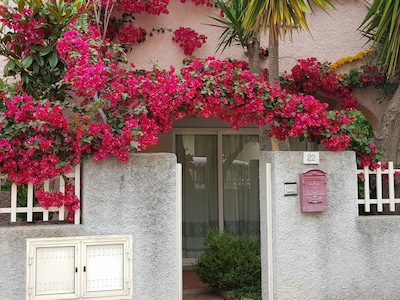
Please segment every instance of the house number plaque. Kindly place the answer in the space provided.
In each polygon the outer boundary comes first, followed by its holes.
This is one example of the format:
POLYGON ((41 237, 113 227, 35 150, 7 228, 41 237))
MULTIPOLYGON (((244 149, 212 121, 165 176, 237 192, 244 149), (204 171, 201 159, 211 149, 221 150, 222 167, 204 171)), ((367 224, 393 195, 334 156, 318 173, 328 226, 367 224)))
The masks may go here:
POLYGON ((303 163, 306 164, 319 164, 319 152, 303 152, 303 163))

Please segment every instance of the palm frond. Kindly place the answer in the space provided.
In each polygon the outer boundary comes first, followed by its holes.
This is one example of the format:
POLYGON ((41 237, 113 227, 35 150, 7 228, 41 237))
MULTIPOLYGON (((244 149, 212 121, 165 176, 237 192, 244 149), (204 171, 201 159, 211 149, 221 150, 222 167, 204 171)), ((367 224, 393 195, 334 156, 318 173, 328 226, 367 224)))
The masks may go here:
POLYGON ((208 25, 224 29, 222 33, 219 38, 219 42, 217 48, 218 52, 222 47, 222 52, 228 47, 232 45, 239 45, 245 48, 247 44, 248 34, 244 30, 243 23, 243 19, 246 8, 247 10, 247 5, 241 0, 230 0, 227 4, 222 0, 217 0, 215 5, 223 11, 224 16, 216 15, 209 17, 219 24, 206 24, 208 25))
POLYGON ((400 0, 375 0, 368 8, 368 12, 359 28, 360 32, 379 50, 378 54, 376 58, 376 63, 385 65, 387 76, 394 75, 399 65, 400 39, 400 0))

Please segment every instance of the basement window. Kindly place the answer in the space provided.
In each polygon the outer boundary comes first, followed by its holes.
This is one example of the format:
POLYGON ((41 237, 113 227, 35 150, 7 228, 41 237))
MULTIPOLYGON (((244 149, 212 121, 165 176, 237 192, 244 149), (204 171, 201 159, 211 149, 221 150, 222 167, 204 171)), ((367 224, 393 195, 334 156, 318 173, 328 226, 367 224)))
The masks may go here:
POLYGON ((132 237, 128 235, 116 235, 112 236, 67 237, 36 239, 27 239, 27 299, 31 300, 52 299, 108 299, 132 299, 132 276, 131 272, 132 266, 131 257, 132 237))

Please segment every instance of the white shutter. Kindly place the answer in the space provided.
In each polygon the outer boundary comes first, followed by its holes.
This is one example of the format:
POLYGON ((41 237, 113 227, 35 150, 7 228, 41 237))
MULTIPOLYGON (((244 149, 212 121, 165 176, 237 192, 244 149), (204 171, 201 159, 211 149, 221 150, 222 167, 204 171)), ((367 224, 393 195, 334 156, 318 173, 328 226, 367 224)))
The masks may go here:
POLYGON ((88 245, 86 248, 86 282, 87 292, 122 290, 124 289, 124 244, 115 244, 103 245, 99 245, 88 245))
POLYGON ((36 266, 35 271, 36 275, 35 296, 40 295, 47 295, 68 294, 75 293, 75 246, 62 246, 60 247, 40 247, 36 248, 36 266))

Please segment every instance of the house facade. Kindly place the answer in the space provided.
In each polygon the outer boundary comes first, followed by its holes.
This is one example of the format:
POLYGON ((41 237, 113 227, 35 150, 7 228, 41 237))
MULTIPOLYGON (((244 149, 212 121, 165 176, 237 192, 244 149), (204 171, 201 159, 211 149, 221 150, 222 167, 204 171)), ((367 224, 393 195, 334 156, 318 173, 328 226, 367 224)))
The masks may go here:
MULTIPOLYGON (((215 228, 233 233, 253 235, 259 233, 259 180, 258 175, 259 147, 259 128, 255 125, 235 130, 219 120, 194 118, 176 121, 171 131, 161 136, 157 145, 144 152, 166 152, 175 153, 178 161, 183 167, 183 252, 184 262, 189 264, 202 252, 204 237, 208 229, 215 228)), ((165 28, 164 33, 155 33, 143 43, 134 45, 129 53, 129 60, 139 69, 150 69, 155 65, 166 69, 173 65, 177 69, 181 68, 186 57, 179 45, 171 40, 172 34, 169 28, 173 31, 180 27, 188 27, 207 36, 207 42, 192 55, 202 58, 213 56, 219 59, 230 59, 247 60, 244 49, 239 46, 232 46, 221 52, 216 52, 218 40, 223 31, 209 25, 216 22, 209 17, 220 14, 218 9, 196 5, 191 1, 182 2, 177 0, 171 0, 168 8, 171 13, 157 16, 143 14, 134 17, 135 26, 144 28, 149 32, 153 29, 165 28)), ((343 57, 353 55, 368 48, 366 41, 357 29, 360 25, 367 11, 363 0, 334 2, 336 8, 327 14, 316 7, 313 15, 307 18, 312 35, 306 32, 294 33, 293 38, 280 41, 280 72, 289 71, 299 59, 315 57, 322 62, 333 62, 343 57)), ((371 88, 355 92, 360 102, 360 108, 376 129, 385 106, 374 101, 375 91, 371 88)), ((338 99, 320 95, 320 101, 329 102, 332 108, 338 107, 338 99)), ((344 66, 337 72, 345 72, 350 68, 362 64, 358 61, 344 66)), ((304 150, 306 146, 292 141, 293 150, 304 150)), ((260 45, 267 48, 268 42, 264 36, 260 45)), ((264 67, 268 67, 268 57, 262 61, 264 67)))
MULTIPOLYGON (((254 125, 235 131, 226 124, 218 120, 197 118, 175 121, 172 131, 161 136, 157 145, 145 152, 174 152, 177 156, 178 162, 183 165, 183 263, 189 264, 200 254, 203 248, 204 237, 208 229, 215 228, 233 233, 253 235, 259 233, 259 181, 258 174, 259 146, 258 137, 261 131, 254 125)), ((334 2, 336 9, 329 11, 329 16, 317 7, 313 15, 307 17, 312 35, 307 32, 295 32, 292 39, 280 40, 280 72, 289 71, 299 59, 314 57, 323 62, 333 62, 343 57, 350 56, 367 49, 366 40, 357 29, 360 25, 367 11, 363 0, 334 2)), ((184 3, 174 0, 169 5, 170 14, 158 16, 139 15, 134 24, 148 29, 155 28, 170 28, 174 30, 180 27, 190 27, 200 34, 207 35, 207 42, 200 48, 195 50, 194 56, 202 58, 213 56, 219 59, 230 59, 247 60, 244 49, 239 46, 228 47, 222 52, 216 52, 218 40, 222 31, 207 24, 217 24, 210 17, 219 14, 218 9, 195 5, 190 1, 184 3)), ((150 69, 154 64, 162 68, 168 68, 171 64, 177 69, 183 66, 182 62, 185 57, 181 48, 171 40, 171 33, 166 31, 147 38, 145 42, 134 46, 128 56, 138 69, 150 69)), ((367 117, 375 129, 378 124, 385 106, 374 101, 374 89, 356 91, 356 96, 360 102, 360 109, 367 117)), ((338 99, 320 94, 319 99, 330 104, 331 108, 339 108, 338 99)), ((350 68, 359 66, 362 62, 358 61, 343 66, 337 72, 346 72, 350 68)), ((292 150, 306 150, 306 145, 291 140, 292 150)), ((267 37, 262 37, 261 47, 268 47, 267 37)), ((263 67, 268 67, 268 57, 262 61, 263 67)))

